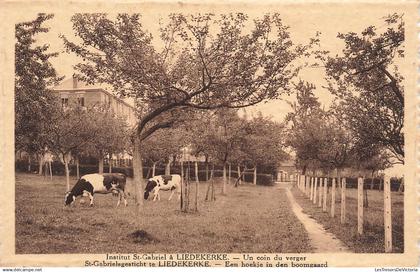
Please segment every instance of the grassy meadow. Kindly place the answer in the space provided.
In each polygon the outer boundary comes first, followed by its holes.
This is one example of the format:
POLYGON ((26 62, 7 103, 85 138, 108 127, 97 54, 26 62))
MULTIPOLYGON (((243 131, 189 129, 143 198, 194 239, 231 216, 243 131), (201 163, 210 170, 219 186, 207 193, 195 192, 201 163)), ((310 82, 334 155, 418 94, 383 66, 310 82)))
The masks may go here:
MULTIPOLYGON (((128 198, 129 206, 115 208, 117 198, 110 195, 95 195, 95 207, 89 207, 87 196, 85 205, 79 204, 79 198, 73 207, 64 209, 65 177, 55 176, 52 181, 33 174, 16 174, 16 254, 69 253, 127 253, 142 252, 146 253, 161 252, 175 253, 182 252, 225 252, 230 253, 255 252, 266 253, 311 252, 307 233, 291 210, 284 190, 276 186, 255 186, 248 184, 235 188, 228 186, 228 195, 222 196, 220 180, 216 182, 216 202, 204 202, 207 185, 200 183, 199 212, 181 213, 176 196, 168 203, 169 192, 161 192, 161 202, 146 201, 143 210, 138 212, 134 204, 132 180, 128 180, 128 190, 132 195, 128 198), (130 234, 139 230, 147 231, 143 239, 134 239, 130 234)), ((195 184, 191 185, 190 206, 194 205, 195 184)), ((73 176, 72 183, 77 182, 73 176)))
MULTIPOLYGON (((364 207, 364 234, 359 236, 357 232, 357 189, 346 189, 346 222, 343 226, 340 222, 340 214, 341 190, 337 188, 336 195, 335 218, 331 218, 330 214, 331 208, 331 189, 328 190, 327 205, 327 212, 323 212, 318 206, 318 195, 317 198, 317 205, 313 204, 306 195, 294 187, 292 191, 297 201, 302 207, 304 212, 311 216, 324 226, 324 228, 332 233, 353 251, 361 253, 375 253, 384 252, 384 208, 383 191, 371 190, 367 190, 368 200, 368 207, 364 207)), ((391 195, 392 206, 393 242, 393 252, 404 252, 404 193, 392 192, 391 195)))

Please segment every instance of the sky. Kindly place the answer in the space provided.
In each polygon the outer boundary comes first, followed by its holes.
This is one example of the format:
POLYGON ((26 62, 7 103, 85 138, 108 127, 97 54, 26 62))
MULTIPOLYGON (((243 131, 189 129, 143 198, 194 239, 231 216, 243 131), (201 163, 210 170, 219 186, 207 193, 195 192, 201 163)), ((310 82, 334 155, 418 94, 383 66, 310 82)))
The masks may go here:
MULTIPOLYGON (((280 13, 285 25, 290 25, 290 31, 292 39, 295 43, 307 43, 312 36, 313 38, 317 31, 321 32, 321 45, 322 49, 330 51, 335 54, 339 53, 343 45, 342 41, 336 38, 337 33, 346 33, 350 31, 359 33, 366 27, 370 25, 378 26, 380 30, 384 25, 382 17, 399 10, 388 6, 377 6, 373 9, 361 9, 356 7, 351 9, 344 5, 331 9, 331 5, 325 6, 319 5, 315 5, 309 9, 291 8, 280 9, 280 13), (363 16, 364 11, 369 16, 363 16), (325 14, 329 14, 326 21, 325 14), (327 12, 329 8, 332 12, 327 12), (359 20, 362 16, 364 20, 359 20)), ((52 60, 54 66, 60 75, 64 75, 67 79, 73 74, 73 70, 72 66, 78 62, 78 58, 72 54, 65 53, 62 41, 59 37, 61 33, 71 40, 77 40, 72 30, 72 26, 70 19, 72 14, 62 12, 56 13, 54 18, 45 24, 51 29, 47 34, 42 34, 38 36, 38 43, 48 43, 52 52, 59 52, 60 56, 52 60)), ((247 108, 247 112, 251 115, 259 111, 277 121, 282 121, 290 108, 286 101, 294 101, 294 96, 288 96, 284 95, 280 99, 273 101, 267 101, 251 108, 247 108)), ((316 93, 320 101, 327 109, 331 102, 331 97, 327 91, 321 87, 325 85, 323 68, 307 68, 302 70, 299 76, 296 80, 302 79, 310 82, 317 86, 316 93)), ((142 13, 142 22, 145 28, 153 35, 156 45, 159 44, 158 37, 159 19, 165 19, 172 10, 159 10, 151 13, 142 13)), ((261 11, 249 10, 248 14, 250 18, 260 17, 263 13, 261 11)), ((28 16, 23 20, 30 20, 35 17, 35 13, 33 17, 28 16)))
MULTIPOLYGON (((360 32, 370 25, 375 25, 380 30, 385 28, 383 17, 394 12, 403 13, 398 6, 390 5, 373 5, 369 7, 357 5, 311 4, 303 6, 296 5, 278 6, 268 11, 279 11, 285 25, 290 26, 291 39, 296 43, 306 43, 314 36, 317 31, 321 32, 320 41, 321 49, 329 51, 333 54, 339 54, 343 46, 343 42, 337 38, 337 33, 360 32)), ((71 40, 78 39, 74 36, 70 19, 72 14, 61 10, 56 13, 54 18, 45 24, 51 29, 48 33, 39 35, 36 42, 50 44, 51 51, 60 53, 59 57, 51 60, 59 75, 63 75, 68 79, 73 73, 73 66, 79 61, 75 55, 65 53, 62 41, 59 37, 61 33, 71 40)), ((271 116, 273 120, 281 122, 290 110, 287 101, 295 101, 294 95, 289 96, 283 96, 278 100, 266 102, 246 109, 248 116, 255 114, 259 111, 266 116, 271 116)), ((315 84, 316 88, 315 93, 322 105, 327 108, 331 104, 332 98, 327 91, 321 87, 325 84, 323 68, 305 68, 301 72, 296 80, 301 79, 315 84)), ((155 39, 159 37, 158 31, 160 18, 164 20, 174 10, 170 8, 153 8, 142 13, 142 25, 152 34, 155 39)), ((259 9, 244 7, 243 11, 251 18, 260 17, 263 13, 259 9)), ((31 16, 25 15, 20 21, 31 20, 36 17, 36 13, 31 16)), ((397 166, 396 172, 401 172, 397 166)), ((233 8, 232 13, 238 10, 233 8)), ((183 11, 181 7, 178 11, 183 11)), ((159 45, 158 41, 154 42, 159 45)))

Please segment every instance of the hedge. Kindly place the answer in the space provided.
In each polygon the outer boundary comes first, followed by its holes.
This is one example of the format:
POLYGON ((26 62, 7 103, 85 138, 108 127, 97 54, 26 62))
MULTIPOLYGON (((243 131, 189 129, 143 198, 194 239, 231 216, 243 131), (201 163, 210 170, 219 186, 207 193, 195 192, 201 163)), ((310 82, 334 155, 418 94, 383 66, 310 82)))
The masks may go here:
MULTIPOLYGON (((364 181, 364 189, 383 190, 383 181, 381 184, 382 179, 378 178, 374 178, 373 181, 373 188, 371 182, 372 182, 372 178, 365 178, 364 181), (381 187, 380 189, 380 185, 382 185, 381 187)), ((391 179, 390 188, 391 186, 391 191, 397 191, 400 187, 401 182, 403 182, 403 178, 398 178, 392 177, 391 179)), ((357 178, 353 177, 349 177, 351 178, 346 178, 346 188, 357 188, 358 186, 358 182, 357 178)), ((332 179, 328 177, 328 187, 332 187, 332 179)), ((403 192, 404 190, 404 186, 403 186, 402 190, 403 192)))
MULTIPOLYGON (((272 175, 257 173, 257 185, 274 185, 272 175)), ((99 171, 98 165, 79 165, 79 171, 80 175, 95 173, 99 171)), ((64 165, 60 162, 54 161, 52 164, 53 175, 58 175, 60 176, 65 175, 64 165)), ((122 173, 129 177, 133 177, 133 169, 130 167, 112 167, 112 173, 122 173)), ((16 172, 27 172, 29 162, 21 160, 15 162, 15 168, 16 172)), ((206 171, 202 168, 206 168, 203 162, 199 171, 199 182, 206 181, 206 171)), ((253 173, 246 172, 243 179, 246 183, 253 183, 253 173)), ((143 169, 143 177, 145 178, 151 175, 151 167, 145 166, 143 169)), ((214 177, 223 177, 223 168, 219 169, 215 167, 214 174, 213 172, 214 177)), ((155 167, 155 175, 160 175, 165 174, 165 167, 155 167)), ((181 167, 177 166, 173 166, 171 169, 171 174, 181 174, 181 167)), ((76 165, 69 165, 70 176, 76 176, 76 165)), ((36 161, 31 164, 31 170, 37 174, 39 165, 36 161)), ((195 181, 194 163, 190 167, 190 179, 195 181)), ((237 171, 231 171, 231 178, 236 180, 237 176, 237 171)), ((104 173, 108 173, 110 168, 106 165, 104 167, 104 173)), ((210 177, 210 167, 207 175, 210 177)), ((184 166, 186 172, 188 167, 184 166)))

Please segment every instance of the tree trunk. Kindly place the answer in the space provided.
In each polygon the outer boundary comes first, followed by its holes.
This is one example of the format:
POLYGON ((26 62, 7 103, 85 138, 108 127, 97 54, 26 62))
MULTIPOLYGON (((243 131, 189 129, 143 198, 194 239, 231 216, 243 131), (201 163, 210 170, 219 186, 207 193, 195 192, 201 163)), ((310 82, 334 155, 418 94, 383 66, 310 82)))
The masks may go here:
POLYGON ((404 189, 404 180, 402 177, 398 190, 398 192, 402 192, 404 189))
POLYGON ((39 166, 38 175, 42 175, 43 173, 44 163, 44 159, 43 161, 44 156, 41 154, 39 154, 38 157, 39 166))
MULTIPOLYGON (((337 184, 336 182, 337 190, 338 192, 341 192, 341 177, 340 169, 337 168, 337 184)), ((342 201, 341 200, 341 193, 338 193, 337 196, 336 197, 338 202, 342 201)))
MULTIPOLYGON (((135 201, 138 207, 138 211, 140 212, 144 203, 143 202, 143 196, 142 194, 144 186, 143 185, 143 171, 140 146, 140 141, 137 136, 135 140, 133 155, 133 178, 135 194, 135 201)), ((137 219, 139 224, 142 223, 140 215, 137 219)))
POLYGON ((206 156, 205 166, 206 180, 207 182, 209 179, 209 170, 208 163, 208 159, 206 156))
POLYGON ((51 161, 48 161, 49 172, 50 174, 50 178, 52 181, 52 165, 51 161))
POLYGON ((223 181, 222 194, 225 195, 226 193, 227 176, 227 174, 226 163, 224 163, 223 166, 223 181))
POLYGON ((257 183, 257 166, 254 167, 253 183, 255 186, 257 183))
POLYGON ((156 162, 154 162, 152 168, 152 177, 156 176, 155 175, 156 169, 156 162))
POLYGON ((28 172, 31 173, 31 156, 28 152, 28 172))
POLYGON ((109 164, 108 162, 109 168, 109 173, 112 173, 112 154, 109 154, 109 164))
POLYGON ((213 164, 213 169, 211 170, 210 177, 208 181, 211 181, 206 183, 208 183, 208 185, 206 195, 205 201, 213 201, 215 200, 214 189, 214 178, 213 180, 214 174, 214 166, 213 164))
POLYGON ((80 177, 79 164, 79 159, 77 156, 75 160, 76 160, 76 171, 77 181, 80 177))
POLYGON ((207 189, 205 199, 205 201, 209 201, 209 195, 211 188, 211 183, 208 183, 207 185, 207 189))
POLYGON ((228 174, 228 184, 232 183, 231 182, 231 163, 229 163, 228 174))
POLYGON ((182 184, 181 189, 182 187, 181 194, 181 211, 184 212, 188 212, 189 208, 189 171, 188 167, 186 171, 184 171, 184 165, 182 160, 181 162, 181 182, 182 184))
POLYGON ((152 169, 150 168, 149 167, 146 175, 146 179, 149 179, 150 177, 150 176, 152 169))
POLYGON ((240 186, 242 184, 241 180, 242 182, 241 173, 240 167, 238 164, 237 168, 238 176, 238 182, 237 182, 240 186))
POLYGON ((185 190, 186 192, 185 186, 184 179, 185 181, 183 165, 183 161, 180 162, 181 178, 181 196, 180 207, 181 211, 185 212, 185 190))
POLYGON ((304 165, 302 171, 302 175, 305 175, 306 173, 307 165, 304 165))
POLYGON ((170 175, 170 165, 171 163, 169 158, 168 161, 165 167, 165 175, 170 175))
POLYGON ((199 187, 199 178, 198 167, 198 163, 199 162, 195 161, 195 175, 196 183, 195 200, 195 211, 198 211, 198 203, 199 187))
POLYGON ((98 159, 99 163, 99 174, 103 174, 104 168, 104 162, 103 155, 100 155, 98 159))
POLYGON ((69 166, 69 162, 68 157, 67 155, 63 155, 63 160, 65 168, 66 180, 66 185, 67 191, 70 191, 70 181, 69 166))
POLYGON ((370 189, 373 190, 374 188, 374 171, 372 171, 371 176, 371 180, 370 189))
POLYGON ((364 193, 364 200, 363 204, 365 208, 366 207, 367 209, 368 205, 368 196, 367 189, 363 189, 364 193))
POLYGON ((187 194, 186 199, 186 209, 187 211, 191 208, 189 208, 190 200, 190 186, 189 188, 191 178, 190 171, 191 170, 190 167, 190 161, 188 161, 187 164, 187 172, 186 189, 187 187, 186 196, 187 194))
POLYGON ((210 177, 211 183, 211 201, 215 201, 215 197, 214 182, 214 164, 213 164, 210 177))

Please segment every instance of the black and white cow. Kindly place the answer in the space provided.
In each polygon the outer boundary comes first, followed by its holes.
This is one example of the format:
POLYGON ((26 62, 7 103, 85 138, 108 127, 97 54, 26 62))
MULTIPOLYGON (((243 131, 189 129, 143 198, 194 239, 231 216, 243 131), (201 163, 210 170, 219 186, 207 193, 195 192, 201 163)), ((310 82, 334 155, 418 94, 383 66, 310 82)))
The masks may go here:
POLYGON ((159 191, 162 190, 167 191, 171 190, 171 194, 168 200, 172 200, 171 199, 176 190, 178 194, 178 199, 180 199, 181 191, 181 176, 176 174, 174 175, 161 175, 155 176, 149 179, 146 186, 144 194, 144 199, 148 199, 150 192, 154 191, 154 196, 153 201, 155 201, 157 197, 159 201, 160 199, 159 191))
POLYGON ((124 174, 116 173, 112 173, 108 174, 88 174, 81 177, 70 191, 66 193, 65 200, 65 206, 69 205, 79 196, 86 194, 90 197, 90 206, 93 206, 93 195, 96 193, 104 194, 113 193, 117 192, 119 195, 119 199, 117 203, 117 207, 118 207, 122 198, 124 198, 124 203, 127 207, 126 193, 125 195, 126 178, 124 174))

